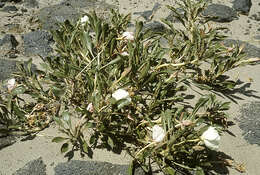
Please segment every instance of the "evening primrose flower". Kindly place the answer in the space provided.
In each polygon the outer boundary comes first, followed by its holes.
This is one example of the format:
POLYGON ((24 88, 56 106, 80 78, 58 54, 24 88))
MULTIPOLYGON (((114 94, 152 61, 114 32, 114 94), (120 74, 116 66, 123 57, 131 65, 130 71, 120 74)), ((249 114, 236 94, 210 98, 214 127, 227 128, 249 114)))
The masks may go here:
POLYGON ((87 110, 88 111, 92 113, 94 112, 94 107, 92 103, 90 103, 89 105, 88 103, 87 110))
POLYGON ((112 95, 112 97, 116 99, 116 101, 118 101, 122 99, 127 99, 130 103, 131 101, 131 99, 128 92, 126 90, 122 89, 119 89, 115 91, 112 95))
POLYGON ((86 24, 84 23, 89 22, 89 17, 85 15, 86 16, 83 16, 80 20, 81 24, 86 24))
POLYGON ((154 125, 152 129, 152 137, 155 142, 160 142, 164 139, 165 135, 165 132, 163 128, 158 125, 154 125))
POLYGON ((218 132, 215 128, 210 126, 206 131, 202 134, 201 139, 204 143, 206 146, 207 147, 212 150, 218 150, 219 146, 220 138, 220 134, 219 136, 218 132))
POLYGON ((15 87, 16 81, 13 77, 12 79, 9 79, 7 83, 7 87, 8 91, 10 91, 15 87))
POLYGON ((125 32, 122 34, 122 38, 128 40, 133 41, 134 39, 134 33, 132 32, 127 32, 129 31, 125 32))

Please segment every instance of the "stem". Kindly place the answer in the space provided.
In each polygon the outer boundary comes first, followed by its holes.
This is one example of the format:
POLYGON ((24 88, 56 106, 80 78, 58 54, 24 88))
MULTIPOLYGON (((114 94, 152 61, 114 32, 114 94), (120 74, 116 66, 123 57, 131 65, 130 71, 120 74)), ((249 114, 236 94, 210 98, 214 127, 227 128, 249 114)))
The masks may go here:
POLYGON ((137 153, 135 156, 136 157, 147 148, 153 145, 157 144, 157 142, 151 142, 151 143, 147 145, 138 152, 137 153))
POLYGON ((177 146, 183 144, 183 143, 192 142, 196 142, 200 141, 199 137, 198 139, 188 140, 183 141, 173 145, 173 146, 177 146))

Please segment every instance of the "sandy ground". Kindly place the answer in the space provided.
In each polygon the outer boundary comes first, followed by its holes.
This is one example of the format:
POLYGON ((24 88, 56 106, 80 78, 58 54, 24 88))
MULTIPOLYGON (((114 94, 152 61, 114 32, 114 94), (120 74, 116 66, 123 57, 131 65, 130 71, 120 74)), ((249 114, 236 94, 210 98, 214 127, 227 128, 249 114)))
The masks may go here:
MULTIPOLYGON (((11 174, 23 166, 30 161, 42 157, 47 167, 47 174, 54 174, 53 168, 59 163, 68 161, 59 152, 60 144, 51 143, 51 138, 57 134, 57 129, 53 124, 49 128, 39 133, 35 139, 26 141, 19 141, 12 145, 1 150, 0 151, 0 174, 5 175, 11 174)), ((246 171, 245 175, 256 175, 260 174, 260 146, 249 144, 247 141, 243 139, 242 132, 238 125, 230 126, 230 131, 236 136, 232 136, 228 134, 223 135, 221 139, 220 151, 222 151, 233 158, 237 163, 241 163, 245 165, 246 171)), ((255 90, 254 97, 249 97, 242 94, 237 95, 243 99, 237 100, 238 104, 233 104, 229 112, 232 119, 239 117, 239 110, 243 104, 251 102, 258 101, 260 96, 260 65, 256 65, 237 69, 231 73, 235 77, 238 73, 242 82, 248 82, 253 79, 250 90, 255 90)), ((248 21, 248 16, 241 15, 238 20, 227 23, 218 25, 226 26, 231 30, 228 34, 230 38, 245 41, 255 46, 260 48, 260 41, 255 39, 255 36, 260 35, 260 31, 256 29, 260 27, 259 22, 253 21, 249 24, 248 21), (251 27, 248 35, 244 35, 250 24, 251 27)), ((121 13, 128 13, 141 12, 146 10, 150 10, 155 6, 155 1, 151 0, 118 0, 119 8, 121 13)), ((103 150, 95 150, 93 160, 100 161, 105 161, 118 164, 128 164, 130 159, 125 153, 119 155, 103 150)), ((158 20, 163 17, 167 16, 169 12, 165 7, 160 7, 154 15, 154 20, 158 20)), ((252 0, 253 5, 250 12, 249 16, 258 12, 260 12, 260 6, 258 6, 259 0, 252 0)), ((40 8, 50 4, 58 3, 57 1, 51 0, 40 0, 40 8)), ((156 2, 164 5, 173 3, 173 1, 167 0, 157 0, 156 2)), ((229 169, 229 175, 238 175, 240 173, 232 169, 229 169)), ((88 160, 87 156, 83 159, 78 155, 76 153, 74 159, 79 160, 88 160)), ((133 19, 144 19, 139 15, 133 15, 133 19)), ((1 13, 0 19, 7 14, 1 13)), ((107 0, 108 4, 116 1, 107 0)), ((224 3, 230 5, 230 0, 224 3)), ((38 60, 34 58, 34 62, 37 64, 38 60)))

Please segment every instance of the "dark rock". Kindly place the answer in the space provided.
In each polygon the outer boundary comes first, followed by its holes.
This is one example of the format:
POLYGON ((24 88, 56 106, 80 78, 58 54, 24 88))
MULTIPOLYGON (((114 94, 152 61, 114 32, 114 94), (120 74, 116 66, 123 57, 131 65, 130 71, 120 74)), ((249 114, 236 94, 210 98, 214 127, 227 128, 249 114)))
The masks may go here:
POLYGON ((164 25, 161 23, 157 21, 155 21, 148 23, 144 24, 144 29, 149 29, 155 32, 163 32, 165 29, 164 25))
POLYGON ((259 14, 254 14, 248 18, 258 21, 260 21, 260 14, 258 15, 259 14))
POLYGON ((39 4, 37 0, 24 0, 24 3, 25 7, 30 8, 36 8, 37 7, 38 9, 39 5, 39 4))
POLYGON ((17 3, 23 1, 21 0, 0 0, 0 2, 12 2, 17 3))
MULTIPOLYGON (((104 162, 88 161, 73 160, 68 162, 59 164, 54 168, 55 172, 55 175, 128 175, 128 165, 121 165, 104 162)), ((143 169, 138 168, 135 172, 134 174, 137 175, 142 175, 146 174, 141 170, 143 169)))
POLYGON ((25 8, 22 8, 21 11, 24 13, 29 11, 25 8))
POLYGON ((5 3, 1 2, 0 3, 0 8, 4 7, 5 3))
POLYGON ((0 60, 0 81, 4 80, 8 78, 10 78, 11 73, 15 72, 16 70, 17 72, 16 65, 16 61, 1 59, 0 60))
POLYGON ((41 157, 35 160, 33 160, 29 162, 23 167, 18 170, 14 173, 12 174, 15 175, 47 175, 46 170, 46 166, 43 161, 41 157))
POLYGON ((18 45, 19 44, 14 35, 10 34, 6 34, 3 39, 0 39, 0 55, 3 56, 7 54, 12 50, 15 50, 18 45))
POLYGON ((74 8, 70 6, 60 5, 56 5, 52 6, 43 8, 39 11, 38 17, 42 25, 42 28, 45 30, 55 30, 59 28, 59 24, 65 22, 63 21, 68 20, 75 21, 79 16, 79 12, 74 8))
MULTIPOLYGON (((14 144, 16 140, 14 136, 8 136, 8 133, 6 132, 2 132, 5 131, 6 130, 7 131, 5 126, 1 124, 0 125, 0 129, 3 131, 1 132, 0 133, 0 152, 1 150, 2 149, 13 144, 13 142, 14 144)), ((0 119, 0 121, 5 122, 3 119, 4 118, 0 119)))
POLYGON ((10 136, 6 136, 4 137, 0 137, 0 152, 1 150, 2 149, 13 144, 14 142, 15 144, 15 138, 10 136))
POLYGON ((5 6, 2 10, 2 11, 7 12, 15 12, 19 10, 15 7, 17 6, 5 6))
POLYGON ((152 20, 150 19, 153 14, 160 8, 160 4, 156 2, 154 5, 153 9, 151 10, 149 10, 141 12, 135 12, 132 14, 137 15, 143 16, 142 17, 146 20, 152 20))
POLYGON ((98 16, 103 17, 108 17, 109 10, 112 8, 115 8, 115 6, 110 5, 102 1, 98 2, 94 0, 66 0, 60 4, 55 5, 44 8, 43 8, 39 11, 38 16, 39 19, 43 29, 48 30, 53 30, 58 29, 59 25, 57 24, 62 23, 66 20, 75 21, 78 19, 81 14, 91 11, 95 10, 98 16))
MULTIPOLYGON (((179 19, 175 18, 175 17, 173 12, 169 12, 171 13, 166 17, 166 20, 174 23, 179 22, 180 22, 179 19)), ((184 18, 184 15, 185 11, 183 9, 179 8, 176 9, 177 11, 180 15, 180 16, 184 18)))
POLYGON ((236 0, 234 1, 233 2, 233 7, 234 9, 242 14, 248 15, 250 11, 250 9, 252 5, 252 4, 251 0, 236 0))
POLYGON ((53 40, 51 35, 47 32, 38 30, 38 31, 31 32, 23 35, 24 44, 25 52, 26 55, 41 55, 42 57, 46 57, 48 54, 52 52, 51 43, 52 45, 53 40))
POLYGON ((260 35, 257 35, 253 37, 255 38, 253 39, 260 40, 260 35))
POLYGON ((239 127, 242 129, 243 133, 243 137, 251 144, 255 144, 260 145, 260 104, 259 100, 248 104, 245 104, 241 107, 240 112, 241 115, 236 119, 239 123, 239 127))
POLYGON ((235 10, 227 6, 219 4, 211 4, 203 11, 203 15, 206 17, 212 18, 212 21, 221 22, 230 22, 237 18, 237 14, 235 10))
POLYGON ((246 53, 247 57, 247 58, 258 57, 259 57, 260 53, 260 48, 257 47, 248 43, 243 41, 230 39, 226 39, 225 41, 224 39, 224 45, 229 46, 233 45, 231 44, 240 45, 244 45, 244 50, 242 50, 246 53))

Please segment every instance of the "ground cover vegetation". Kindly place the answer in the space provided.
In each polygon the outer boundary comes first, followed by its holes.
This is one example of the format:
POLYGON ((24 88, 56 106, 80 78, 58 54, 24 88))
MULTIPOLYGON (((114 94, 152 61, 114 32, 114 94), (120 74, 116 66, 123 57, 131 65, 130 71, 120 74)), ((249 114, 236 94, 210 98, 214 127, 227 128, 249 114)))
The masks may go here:
POLYGON ((146 172, 151 174, 154 170, 151 165, 155 164, 158 171, 167 174, 194 174, 198 175, 209 174, 217 164, 221 164, 242 170, 218 154, 220 136, 227 131, 230 124, 227 113, 232 96, 228 96, 241 83, 229 77, 226 73, 236 68, 257 62, 257 58, 246 59, 241 46, 234 45, 226 46, 221 43, 225 37, 222 33, 223 28, 215 28, 208 23, 209 19, 202 16, 202 12, 206 5, 205 1, 198 1, 184 0, 178 7, 168 6, 174 16, 183 25, 177 29, 169 20, 162 19, 165 29, 161 32, 155 32, 149 29, 144 29, 143 22, 136 21, 134 32, 127 31, 132 15, 123 15, 112 9, 110 20, 106 21, 96 15, 95 12, 87 14, 75 22, 65 21, 57 31, 51 31, 56 44, 56 56, 43 58, 42 69, 32 69, 32 60, 17 65, 18 71, 14 73, 12 78, 3 82, 1 87, 0 106, 0 123, 5 126, 0 132, 11 134, 15 133, 32 134, 46 128, 50 122, 55 121, 62 135, 53 138, 53 142, 62 143, 61 152, 68 154, 76 150, 91 157, 95 148, 105 148, 111 151, 118 152, 125 150, 133 158, 129 168, 129 174, 133 174, 136 167, 140 166, 146 172), (162 45, 162 41, 167 41, 167 46, 162 45), (72 122, 73 118, 79 119, 76 123, 72 122), (221 96, 229 98, 217 98, 221 96))

